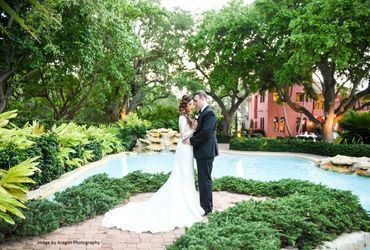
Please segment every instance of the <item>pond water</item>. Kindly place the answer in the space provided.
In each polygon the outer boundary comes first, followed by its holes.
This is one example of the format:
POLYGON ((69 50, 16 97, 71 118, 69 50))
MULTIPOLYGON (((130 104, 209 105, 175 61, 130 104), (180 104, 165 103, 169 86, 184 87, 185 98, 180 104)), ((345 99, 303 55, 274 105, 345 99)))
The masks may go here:
MULTIPOLYGON (((314 166, 313 162, 303 158, 292 156, 271 156, 228 154, 223 154, 215 158, 212 176, 216 178, 229 175, 249 179, 264 181, 279 180, 279 179, 288 178, 304 180, 308 180, 315 183, 319 183, 342 190, 348 190, 359 197, 362 205, 366 210, 370 211, 370 195, 369 191, 370 183, 370 178, 359 176, 355 174, 343 174, 324 170, 314 166)), ((70 186, 77 185, 90 176, 102 173, 106 173, 111 177, 121 177, 136 170, 140 170, 147 173, 169 172, 172 170, 175 154, 170 152, 162 153, 138 154, 129 156, 123 155, 109 159, 108 162, 100 166, 90 169, 74 180, 66 185, 62 190, 70 186)))

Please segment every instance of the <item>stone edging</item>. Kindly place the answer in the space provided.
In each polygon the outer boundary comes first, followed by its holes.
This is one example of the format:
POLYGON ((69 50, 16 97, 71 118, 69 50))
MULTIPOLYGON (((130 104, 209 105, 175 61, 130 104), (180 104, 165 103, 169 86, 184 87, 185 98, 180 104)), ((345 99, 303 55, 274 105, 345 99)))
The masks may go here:
POLYGON ((322 246, 315 248, 315 250, 330 250, 328 249, 337 250, 361 250, 365 248, 370 246, 370 232, 366 232, 360 231, 361 232, 344 233, 334 240, 329 242, 325 242, 322 246))
POLYGON ((82 175, 83 173, 96 167, 98 167, 108 162, 112 158, 118 157, 124 155, 131 155, 136 154, 131 152, 122 152, 117 154, 108 155, 97 161, 89 163, 64 174, 57 179, 50 182, 41 186, 37 189, 31 191, 27 193, 27 199, 46 198, 57 192, 63 187, 67 184, 71 182, 75 179, 82 175))

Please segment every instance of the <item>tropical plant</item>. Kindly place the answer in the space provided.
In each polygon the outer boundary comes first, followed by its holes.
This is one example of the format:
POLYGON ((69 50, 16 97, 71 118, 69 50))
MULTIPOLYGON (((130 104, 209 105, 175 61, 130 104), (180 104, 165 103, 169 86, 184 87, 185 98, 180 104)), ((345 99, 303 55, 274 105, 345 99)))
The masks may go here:
POLYGON ((34 142, 30 140, 29 140, 28 136, 32 136, 32 129, 30 128, 25 127, 24 129, 21 129, 14 125, 15 124, 10 124, 9 120, 16 117, 17 115, 17 110, 14 110, 6 112, 0 114, 0 149, 2 149, 6 147, 9 143, 13 143, 19 148, 28 148, 34 144, 34 142), (10 125, 14 128, 9 129, 5 126, 10 125))
POLYGON ((336 143, 349 144, 370 144, 370 112, 356 112, 352 110, 346 113, 344 117, 339 122, 340 128, 338 132, 338 138, 336 139, 336 143))
POLYGON ((95 140, 101 143, 102 147, 102 156, 104 156, 110 153, 114 152, 123 151, 124 149, 120 139, 117 137, 118 133, 119 132, 117 128, 113 128, 112 126, 107 126, 103 125, 99 127, 90 126, 90 127, 86 129, 86 132, 90 141, 95 141, 95 140))
POLYGON ((61 150, 60 155, 62 162, 65 162, 65 168, 72 169, 80 166, 84 163, 93 158, 92 150, 85 150, 81 147, 89 143, 88 136, 86 132, 86 125, 80 126, 73 122, 68 123, 64 123, 58 126, 54 125, 50 131, 58 135, 59 140, 61 144, 61 150))
POLYGON ((125 118, 121 120, 116 123, 119 129, 119 134, 118 136, 121 140, 126 149, 132 149, 135 145, 137 139, 139 138, 143 138, 146 133, 147 129, 151 126, 151 123, 145 120, 140 119, 136 113, 135 113, 130 112, 125 118))
POLYGON ((23 214, 18 208, 26 208, 24 204, 26 201, 26 195, 29 189, 23 183, 35 183, 29 176, 33 175, 36 171, 40 170, 36 167, 39 163, 35 162, 39 157, 35 157, 22 162, 16 166, 12 167, 8 170, 0 169, 0 218, 6 221, 7 223, 14 224, 14 220, 12 218, 9 213, 17 216, 23 218, 25 218, 23 214))

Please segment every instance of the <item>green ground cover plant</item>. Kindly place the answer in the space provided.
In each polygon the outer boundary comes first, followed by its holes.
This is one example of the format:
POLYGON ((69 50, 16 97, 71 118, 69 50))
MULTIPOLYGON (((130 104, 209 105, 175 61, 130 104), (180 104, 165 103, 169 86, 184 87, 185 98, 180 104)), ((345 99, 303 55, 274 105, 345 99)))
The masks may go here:
MULTIPOLYGON (((214 181, 214 191, 220 190, 257 196, 268 196, 268 200, 263 202, 249 201, 242 202, 233 208, 211 214, 208 223, 198 223, 187 229, 185 233, 168 248, 173 249, 216 249, 226 247, 232 249, 279 249, 286 246, 291 246, 303 249, 312 249, 323 241, 333 239, 343 232, 349 232, 361 230, 369 231, 370 221, 369 215, 361 206, 357 197, 347 191, 337 190, 305 181, 286 179, 278 181, 264 182, 232 177, 223 177, 214 181)), ((158 190, 168 178, 169 174, 151 174, 135 171, 122 178, 110 178, 105 174, 96 175, 87 179, 81 184, 56 194, 54 200, 31 200, 26 204, 29 209, 24 211, 25 220, 16 219, 16 225, 0 224, 0 242, 16 237, 41 235, 52 231, 59 227, 74 224, 95 216, 103 214, 113 207, 134 194, 144 192, 152 192, 158 190)))

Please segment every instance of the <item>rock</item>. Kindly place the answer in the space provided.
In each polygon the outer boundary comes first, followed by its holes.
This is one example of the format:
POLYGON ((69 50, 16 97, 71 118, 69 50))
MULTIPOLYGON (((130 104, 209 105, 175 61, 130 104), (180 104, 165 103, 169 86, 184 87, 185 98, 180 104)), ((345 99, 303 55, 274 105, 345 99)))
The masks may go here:
POLYGON ((149 145, 150 143, 150 141, 145 139, 139 138, 139 142, 145 145, 149 145))
POLYGON ((145 148, 145 149, 156 152, 160 152, 160 151, 164 150, 164 146, 156 144, 152 144, 146 147, 145 148))
POLYGON ((370 168, 370 158, 366 157, 360 157, 362 158, 357 158, 356 161, 353 165, 354 169, 355 169, 358 170, 356 169, 369 170, 370 168))
POLYGON ((369 170, 357 169, 355 170, 356 174, 363 176, 365 176, 370 177, 370 168, 369 170))
POLYGON ((179 136, 178 132, 171 129, 162 128, 158 129, 152 129, 146 132, 146 138, 144 139, 139 139, 136 144, 134 151, 138 152, 155 151, 153 152, 168 151, 175 151, 179 136))
POLYGON ((148 140, 152 143, 159 144, 161 143, 161 139, 157 138, 151 138, 148 140))
POLYGON ((370 243, 370 233, 368 232, 358 231, 360 232, 344 233, 341 235, 336 239, 330 242, 324 242, 324 244, 314 249, 317 250, 349 250, 360 250, 369 245, 370 243))
POLYGON ((329 162, 331 162, 331 158, 329 157, 327 158, 325 158, 318 160, 315 161, 315 166, 319 166, 320 167, 325 164, 329 162))
POLYGON ((335 165, 343 165, 352 166, 355 162, 355 160, 351 157, 340 155, 336 155, 336 156, 331 158, 331 162, 335 165))
POLYGON ((354 171, 350 166, 344 165, 341 166, 335 165, 331 162, 328 162, 320 166, 322 169, 329 170, 342 173, 353 173, 354 171))

